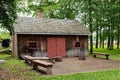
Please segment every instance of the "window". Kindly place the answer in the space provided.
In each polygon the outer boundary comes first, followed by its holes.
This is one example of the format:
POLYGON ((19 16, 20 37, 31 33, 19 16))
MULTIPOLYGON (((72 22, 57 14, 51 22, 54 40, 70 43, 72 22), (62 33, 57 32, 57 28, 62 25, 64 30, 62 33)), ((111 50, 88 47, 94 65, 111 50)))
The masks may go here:
POLYGON ((80 47, 80 42, 76 42, 75 45, 75 47, 80 47))
POLYGON ((30 48, 37 48, 37 43, 35 42, 30 42, 29 45, 30 48))
POLYGON ((28 40, 27 45, 30 49, 37 50, 38 50, 38 42, 36 41, 29 41, 28 40))

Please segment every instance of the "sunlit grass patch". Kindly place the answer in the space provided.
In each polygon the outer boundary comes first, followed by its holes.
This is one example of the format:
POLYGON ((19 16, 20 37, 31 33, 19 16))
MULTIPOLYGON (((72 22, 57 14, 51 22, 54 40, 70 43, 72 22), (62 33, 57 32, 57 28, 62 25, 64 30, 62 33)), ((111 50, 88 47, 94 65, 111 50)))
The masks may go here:
POLYGON ((109 56, 111 60, 112 59, 118 59, 119 61, 120 57, 120 49, 114 49, 112 50, 100 48, 96 49, 94 47, 94 52, 96 52, 107 53, 111 55, 109 56))

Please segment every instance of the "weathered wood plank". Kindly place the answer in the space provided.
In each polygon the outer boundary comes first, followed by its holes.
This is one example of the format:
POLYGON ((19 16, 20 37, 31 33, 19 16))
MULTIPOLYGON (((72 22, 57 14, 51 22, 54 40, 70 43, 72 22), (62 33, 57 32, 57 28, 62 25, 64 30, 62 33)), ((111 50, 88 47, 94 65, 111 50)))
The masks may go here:
POLYGON ((95 59, 97 55, 101 56, 105 56, 108 61, 109 57, 109 54, 105 53, 95 52, 93 52, 93 56, 95 59))
POLYGON ((46 72, 45 70, 46 74, 48 74, 48 75, 52 74, 52 68, 53 64, 45 61, 37 60, 32 60, 33 65, 33 69, 38 70, 38 66, 40 66, 46 68, 46 72))

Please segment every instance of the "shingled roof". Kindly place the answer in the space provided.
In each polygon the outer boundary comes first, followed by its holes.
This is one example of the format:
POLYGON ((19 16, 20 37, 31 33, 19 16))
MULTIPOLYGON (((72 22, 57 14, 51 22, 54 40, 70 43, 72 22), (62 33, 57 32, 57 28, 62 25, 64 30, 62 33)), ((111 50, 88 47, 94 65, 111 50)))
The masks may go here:
POLYGON ((88 30, 82 25, 81 25, 79 21, 75 20, 59 19, 55 19, 43 18, 39 18, 23 17, 19 17, 16 21, 16 23, 14 25, 14 29, 15 33, 20 34, 45 34, 60 35, 88 35, 90 34, 89 30, 88 30))

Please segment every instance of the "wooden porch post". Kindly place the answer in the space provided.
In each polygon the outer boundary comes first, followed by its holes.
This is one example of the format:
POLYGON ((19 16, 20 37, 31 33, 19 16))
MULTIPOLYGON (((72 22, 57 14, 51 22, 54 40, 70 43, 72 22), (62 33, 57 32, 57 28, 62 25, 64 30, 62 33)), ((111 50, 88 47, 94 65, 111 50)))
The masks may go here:
POLYGON ((12 56, 14 57, 18 57, 18 53, 17 48, 18 47, 17 44, 17 34, 13 33, 12 38, 12 56))

